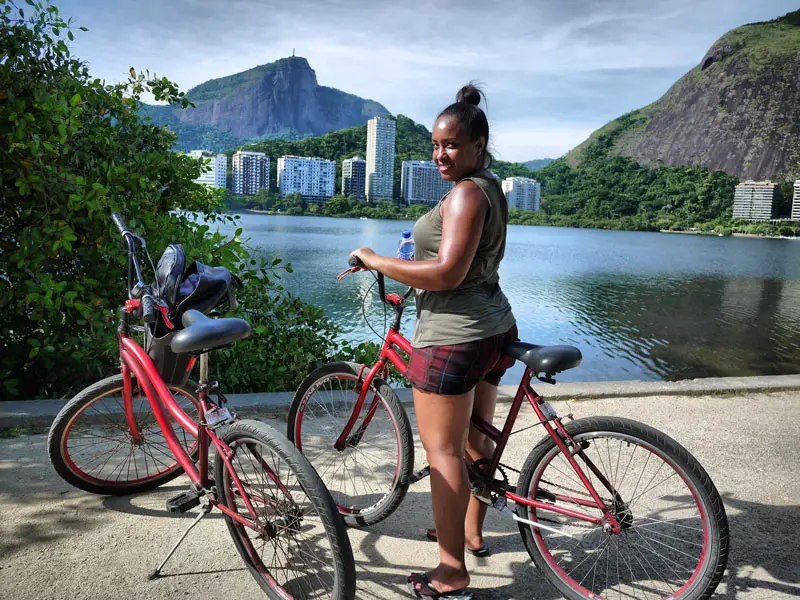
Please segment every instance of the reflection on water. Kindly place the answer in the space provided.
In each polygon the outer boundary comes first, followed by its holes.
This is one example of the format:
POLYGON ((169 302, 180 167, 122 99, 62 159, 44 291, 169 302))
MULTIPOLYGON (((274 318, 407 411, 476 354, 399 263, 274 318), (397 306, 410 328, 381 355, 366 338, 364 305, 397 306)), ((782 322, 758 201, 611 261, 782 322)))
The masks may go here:
MULTIPOLYGON (((786 241, 510 226, 506 256, 501 267, 501 283, 512 304, 523 340, 543 344, 567 343, 580 347, 585 357, 582 366, 561 376, 566 381, 639 379, 652 380, 718 376, 779 374, 799 372, 800 352, 800 243, 786 241)), ((362 301, 370 323, 381 333, 384 329, 384 311, 376 295, 363 296, 374 280, 368 274, 356 274, 338 283, 334 276, 345 268, 349 250, 366 245, 383 254, 394 254, 399 233, 411 222, 267 216, 243 214, 241 224, 252 245, 266 255, 279 255, 292 263, 296 273, 282 277, 286 288, 323 308, 351 340, 376 339, 361 317, 362 301)), ((507 374, 504 383, 515 383, 522 371, 517 366, 507 374)), ((413 309, 404 320, 407 335, 413 325, 413 309)))

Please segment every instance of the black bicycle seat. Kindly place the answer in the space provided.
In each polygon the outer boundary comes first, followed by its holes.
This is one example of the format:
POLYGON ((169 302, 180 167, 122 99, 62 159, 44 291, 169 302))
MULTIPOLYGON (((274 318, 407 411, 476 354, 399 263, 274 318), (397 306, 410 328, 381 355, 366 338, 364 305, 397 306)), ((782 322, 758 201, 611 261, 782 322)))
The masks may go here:
POLYGON ((564 345, 543 346, 521 342, 515 342, 507 345, 503 352, 524 363, 535 373, 541 373, 554 374, 578 366, 582 360, 582 354, 578 348, 564 345))
POLYGON ((251 330, 250 324, 246 321, 236 318, 210 318, 196 310, 187 310, 182 317, 183 329, 177 332, 172 339, 171 346, 174 353, 201 353, 219 347, 228 345, 234 342, 249 337, 251 330))

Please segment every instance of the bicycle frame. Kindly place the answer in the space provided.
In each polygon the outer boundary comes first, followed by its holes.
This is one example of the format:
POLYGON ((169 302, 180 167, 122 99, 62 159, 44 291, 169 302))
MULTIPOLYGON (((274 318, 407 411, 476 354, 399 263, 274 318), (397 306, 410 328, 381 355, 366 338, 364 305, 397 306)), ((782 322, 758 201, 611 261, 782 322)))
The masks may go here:
MULTIPOLYGON (((609 525, 613 533, 619 533, 621 527, 575 459, 575 455, 582 455, 582 449, 574 442, 558 417, 548 418, 543 411, 544 398, 533 390, 530 383, 534 374, 530 368, 526 368, 502 430, 475 415, 471 419, 472 425, 496 444, 488 469, 483 474, 470 467, 471 478, 497 494, 516 503, 561 514, 595 524, 609 525), (553 503, 524 497, 495 484, 493 480, 522 404, 527 399, 542 425, 558 447, 589 493, 591 500, 554 494, 552 499, 602 511, 602 517, 595 517, 580 511, 562 507, 553 503)), ((343 451, 349 441, 359 442, 378 407, 377 395, 373 400, 357 432, 351 437, 351 432, 360 415, 373 380, 382 371, 388 371, 389 362, 405 377, 409 366, 397 350, 410 355, 412 351, 411 343, 398 331, 403 310, 403 299, 395 294, 386 296, 383 283, 383 275, 379 274, 379 288, 382 301, 392 306, 397 315, 389 329, 383 343, 378 360, 362 379, 363 367, 356 385, 358 398, 348 421, 334 445, 337 450, 343 451)), ((611 485, 585 456, 582 456, 588 467, 609 492, 616 495, 611 485)), ((356 267, 340 275, 340 279, 349 272, 357 272, 356 267)))
MULTIPOLYGON (((209 444, 213 443, 220 457, 226 465, 238 492, 250 514, 255 520, 257 516, 250 500, 250 493, 246 492, 230 461, 232 454, 231 448, 216 436, 208 424, 206 417, 210 411, 219 407, 208 398, 208 393, 204 385, 207 374, 201 372, 201 386, 198 392, 200 419, 197 424, 179 407, 153 362, 144 350, 130 335, 128 322, 130 314, 139 307, 139 300, 128 300, 123 310, 119 330, 120 354, 123 379, 123 404, 125 415, 134 443, 141 440, 134 414, 132 387, 132 373, 144 391, 169 448, 182 468, 197 489, 205 490, 210 504, 241 524, 256 531, 261 530, 256 524, 218 502, 212 489, 208 473, 209 444), (167 415, 172 416, 179 425, 198 441, 198 465, 197 467, 177 438, 167 415)), ((201 358, 201 368, 204 362, 201 358)), ((276 479, 277 484, 283 485, 276 479)))

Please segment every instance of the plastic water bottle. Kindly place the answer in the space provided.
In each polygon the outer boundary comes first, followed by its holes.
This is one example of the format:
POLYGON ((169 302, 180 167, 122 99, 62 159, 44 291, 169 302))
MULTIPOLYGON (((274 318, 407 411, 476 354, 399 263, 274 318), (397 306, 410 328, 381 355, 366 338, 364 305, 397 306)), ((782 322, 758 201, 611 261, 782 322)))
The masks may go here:
POLYGON ((400 241, 398 245, 397 258, 408 261, 414 261, 414 241, 410 230, 403 230, 400 241))

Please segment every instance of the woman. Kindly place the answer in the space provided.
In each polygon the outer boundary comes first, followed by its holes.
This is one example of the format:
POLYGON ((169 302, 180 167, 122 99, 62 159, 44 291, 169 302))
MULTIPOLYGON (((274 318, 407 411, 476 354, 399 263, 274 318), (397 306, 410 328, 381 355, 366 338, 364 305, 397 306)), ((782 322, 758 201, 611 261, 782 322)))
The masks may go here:
POLYGON ((507 204, 498 180, 487 169, 492 159, 487 150, 489 128, 485 113, 479 106, 482 92, 470 84, 459 90, 457 101, 444 109, 435 122, 432 135, 433 157, 444 180, 457 182, 451 191, 414 226, 415 262, 377 255, 367 247, 352 252, 370 269, 374 269, 399 282, 415 287, 417 316, 407 377, 412 385, 419 433, 431 468, 432 503, 436 530, 428 534, 439 542, 440 564, 426 574, 411 573, 407 585, 417 597, 470 597, 464 590, 471 582, 464 561, 465 549, 484 556, 487 552, 481 532, 487 506, 471 496, 464 457, 466 452, 472 460, 491 456, 494 444, 480 432, 470 430, 470 417, 474 413, 491 422, 493 418, 499 380, 512 361, 501 353, 504 347, 517 339, 515 320, 508 301, 498 285, 498 268, 505 251, 507 204))

